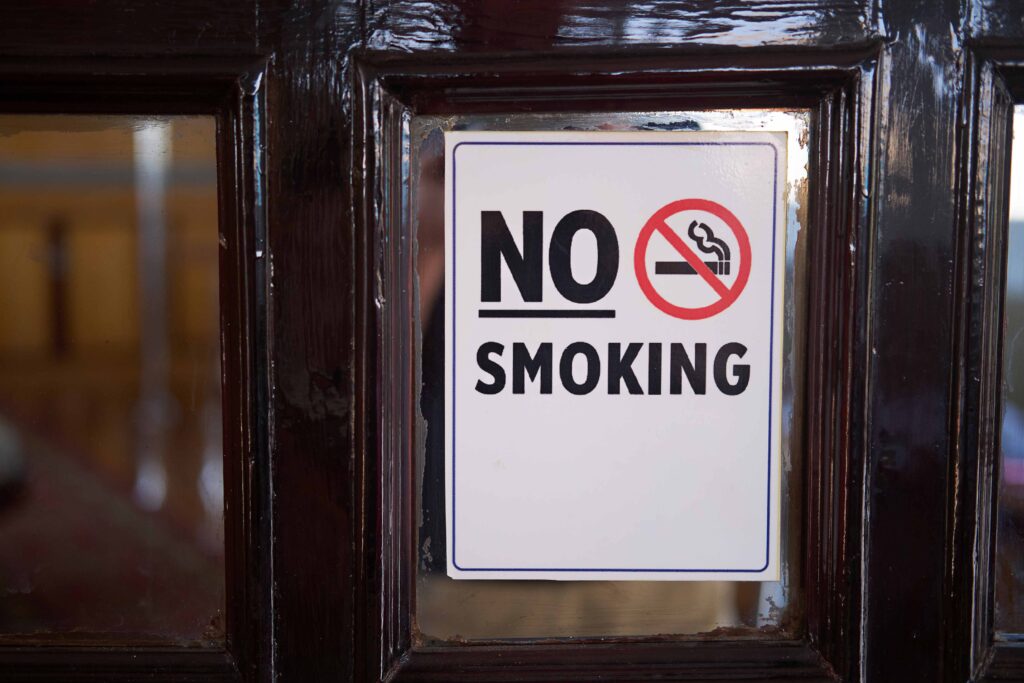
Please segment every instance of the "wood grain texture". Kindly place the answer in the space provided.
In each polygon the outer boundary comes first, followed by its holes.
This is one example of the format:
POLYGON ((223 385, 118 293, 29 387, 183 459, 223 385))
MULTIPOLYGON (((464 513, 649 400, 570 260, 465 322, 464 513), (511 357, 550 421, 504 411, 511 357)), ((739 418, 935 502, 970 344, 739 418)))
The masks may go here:
POLYGON ((366 47, 376 50, 418 52, 434 51, 465 52, 522 52, 582 48, 604 48, 618 51, 633 48, 671 49, 706 44, 737 46, 792 45, 823 45, 839 43, 865 42, 873 36, 870 3, 853 0, 773 0, 755 3, 738 1, 712 2, 688 1, 611 3, 592 0, 521 0, 513 4, 466 1, 436 2, 429 0, 371 0, 367 5, 366 47))
POLYGON ((88 682, 144 680, 156 682, 207 683, 242 680, 231 656, 224 651, 176 651, 171 648, 136 648, 129 657, 123 649, 105 647, 51 648, 44 650, 38 647, 5 648, 0 657, 4 681, 15 683, 46 681, 75 681, 88 682))
POLYGON ((254 54, 259 53, 259 3, 234 0, 212 6, 202 0, 166 3, 155 0, 94 0, 90 2, 71 0, 54 0, 40 4, 29 0, 14 0, 4 3, 0 25, 0 48, 4 55, 40 56, 114 56, 191 55, 196 56, 254 54))
POLYGON ((984 666, 984 681, 1019 681, 1024 680, 1024 651, 1019 644, 1006 644, 994 648, 984 666))
POLYGON ((273 627, 270 537, 272 524, 271 479, 269 453, 269 392, 267 345, 268 324, 267 239, 267 192, 261 169, 265 166, 266 64, 259 63, 239 74, 218 116, 218 180, 221 244, 220 265, 220 305, 221 313, 225 474, 225 549, 227 580, 227 649, 244 681, 265 680, 272 669, 273 627))
POLYGON ((359 637, 365 627, 357 623, 356 601, 369 599, 363 588, 364 534, 373 534, 373 525, 357 492, 363 480, 372 476, 372 461, 365 457, 375 437, 372 425, 363 415, 375 400, 372 370, 362 360, 373 344, 374 328, 366 318, 375 293, 365 235, 353 232, 350 174, 362 172, 350 155, 350 113, 347 53, 358 38, 359 6, 355 3, 310 2, 293 7, 271 8, 266 14, 275 56, 268 74, 266 173, 268 198, 267 262, 270 303, 267 356, 269 373, 273 496, 272 525, 274 617, 274 677, 288 681, 364 680, 356 670, 359 637))
POLYGON ((1002 285, 996 268, 978 272, 976 247, 999 226, 980 231, 964 204, 969 181, 989 161, 975 155, 980 99, 966 45, 993 45, 1008 84, 1024 56, 1024 21, 1014 0, 856 2, 851 0, 679 2, 525 1, 510 3, 427 0, 288 3, 278 0, 166 3, 95 0, 85 3, 12 2, 0 10, 0 105, 4 110, 217 114, 221 128, 222 229, 228 242, 222 262, 229 555, 228 652, 218 654, 120 644, 74 652, 42 637, 30 647, 0 647, 3 680, 133 680, 372 681, 394 676, 408 681, 735 680, 962 681, 983 664, 998 680, 1024 680, 1017 647, 991 646, 989 630, 978 626, 985 579, 969 568, 975 552, 992 552, 976 535, 978 508, 965 505, 991 484, 977 470, 983 441, 965 442, 961 435, 993 429, 994 400, 970 388, 973 371, 997 383, 991 339, 999 315, 975 308, 1002 285), (412 630, 410 425, 392 418, 406 400, 395 380, 410 349, 392 336, 407 332, 399 244, 401 124, 408 112, 551 111, 761 105, 814 107, 812 297, 807 348, 806 630, 797 641, 534 643, 416 650, 412 630), (982 342, 975 325, 990 326, 982 342))
POLYGON ((530 681, 588 679, 599 673, 604 680, 811 679, 856 678, 858 667, 856 606, 860 604, 858 557, 861 500, 857 473, 862 469, 856 449, 857 415, 864 413, 860 385, 864 318, 849 313, 865 309, 866 260, 849 254, 867 254, 865 190, 854 183, 868 176, 871 149, 856 121, 869 115, 876 48, 850 52, 780 51, 748 60, 745 54, 687 55, 683 58, 564 59, 549 68, 529 58, 489 60, 480 57, 454 62, 364 52, 357 60, 354 107, 357 130, 355 157, 365 165, 355 172, 358 231, 375 235, 370 257, 376 259, 379 296, 373 303, 378 401, 368 418, 377 420, 376 477, 367 481, 366 499, 376 501, 367 570, 377 594, 362 622, 374 628, 367 640, 365 680, 473 680, 530 681), (415 388, 411 369, 415 334, 411 318, 412 237, 403 177, 405 121, 414 114, 463 114, 514 109, 528 101, 530 111, 576 111, 581 100, 607 111, 637 101, 654 110, 679 111, 712 102, 726 108, 752 103, 773 107, 811 106, 818 135, 814 148, 810 236, 810 288, 819 294, 809 303, 807 404, 808 470, 796 476, 807 502, 803 598, 806 609, 806 636, 800 641, 778 641, 770 633, 745 641, 740 634, 723 634, 702 644, 682 639, 607 638, 590 641, 473 645, 445 648, 419 647, 411 616, 414 604, 415 518, 413 487, 415 388))
POLYGON ((949 28, 960 20, 958 2, 931 3, 927 12, 918 12, 911 3, 887 3, 886 25, 903 38, 888 45, 880 77, 880 95, 885 101, 876 109, 877 182, 873 185, 875 230, 871 268, 868 386, 869 404, 865 427, 866 468, 865 493, 870 525, 865 531, 864 546, 868 584, 865 608, 865 668, 873 680, 932 681, 943 680, 943 601, 947 560, 947 496, 951 487, 950 458, 954 448, 948 420, 952 408, 951 369, 955 366, 952 316, 936 312, 954 310, 953 286, 957 249, 957 201, 952 182, 957 176, 957 127, 961 86, 958 41, 949 28))
POLYGON ((148 57, 142 58, 88 57, 72 60, 46 57, 0 59, 0 110, 75 113, 184 113, 214 115, 218 129, 218 176, 221 258, 220 263, 225 479, 226 650, 222 651, 95 636, 95 647, 66 648, 58 636, 39 634, 20 639, 8 638, 0 649, 0 676, 3 680, 120 681, 132 680, 253 681, 269 675, 270 631, 269 465, 266 455, 265 343, 266 295, 259 272, 262 262, 255 252, 265 229, 261 167, 264 145, 261 139, 263 62, 247 57, 148 57))
POLYGON ((947 605, 950 622, 956 626, 946 643, 952 677, 981 681, 1024 680, 1024 651, 1018 643, 995 639, 997 522, 999 510, 1000 442, 1003 392, 1004 306, 1008 245, 1009 168, 1012 145, 1013 105, 1024 97, 1024 69, 1020 68, 1021 53, 1019 49, 985 46, 970 50, 964 101, 969 116, 962 132, 963 158, 961 169, 964 192, 962 196, 961 270, 958 282, 960 304, 958 341, 960 362, 957 374, 958 402, 955 422, 960 428, 956 464, 955 506, 952 518, 952 599, 947 605))
POLYGON ((969 35, 974 42, 992 45, 1005 45, 1009 47, 1015 47, 1020 45, 1021 38, 1024 34, 1024 14, 1019 5, 1011 0, 973 0, 969 5, 969 35))
POLYGON ((429 649, 417 653, 401 666, 393 680, 411 681, 467 683, 484 680, 505 683, 525 681, 569 681, 592 680, 617 681, 676 681, 751 680, 834 681, 827 665, 815 651, 801 642, 778 642, 727 643, 701 642, 684 644, 652 643, 581 645, 538 645, 527 647, 461 647, 429 649))

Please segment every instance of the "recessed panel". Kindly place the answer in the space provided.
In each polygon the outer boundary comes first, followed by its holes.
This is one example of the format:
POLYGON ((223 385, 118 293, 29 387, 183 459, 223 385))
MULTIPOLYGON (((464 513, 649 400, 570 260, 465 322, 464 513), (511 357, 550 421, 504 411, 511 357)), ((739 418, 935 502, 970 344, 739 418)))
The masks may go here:
POLYGON ((218 229, 214 120, 206 117, 141 118, 135 117, 3 116, 0 125, 0 639, 55 637, 66 643, 103 641, 203 644, 222 643, 224 597, 223 484, 218 302, 218 229))
POLYGON ((1001 428, 997 507, 995 583, 995 628, 1015 640, 1024 630, 1024 106, 1017 106, 1014 113, 1007 247, 1003 337, 1002 388, 1002 424, 1001 428))
MULTIPOLYGON (((795 586, 800 544, 800 506, 799 387, 804 264, 802 230, 807 203, 808 113, 752 109, 748 111, 643 114, 432 117, 414 117, 410 130, 410 185, 416 257, 420 352, 416 369, 421 419, 417 446, 418 564, 416 591, 417 625, 424 640, 595 637, 610 635, 702 634, 724 627, 750 629, 751 636, 793 631, 801 622, 795 586), (756 432, 758 446, 730 446, 730 452, 758 463, 756 493, 741 476, 723 475, 722 491, 731 487, 744 498, 731 507, 724 498, 715 514, 697 515, 681 530, 678 501, 663 506, 656 501, 682 472, 662 473, 644 485, 638 460, 625 452, 618 462, 626 470, 617 481, 606 460, 591 467, 559 446, 519 448, 515 453, 538 465, 569 455, 580 476, 577 482, 566 468, 552 481, 502 475, 500 467, 480 470, 484 477, 455 481, 456 488, 469 483, 470 501, 480 507, 466 518, 451 510, 452 476, 460 477, 458 460, 445 462, 454 436, 455 453, 479 470, 486 450, 507 449, 543 429, 529 421, 506 433, 501 431, 524 420, 514 406, 496 405, 473 416, 456 413, 456 425, 446 421, 446 391, 475 391, 476 381, 495 386, 496 374, 482 374, 477 353, 482 342, 501 341, 505 352, 489 357, 504 372, 506 401, 524 399, 534 418, 557 425, 560 416, 595 417, 592 429, 573 430, 593 448, 607 447, 598 436, 610 420, 592 405, 595 396, 572 393, 587 379, 582 356, 571 361, 566 388, 559 366, 567 346, 585 340, 596 350, 600 366, 607 371, 609 348, 618 341, 618 351, 629 350, 629 342, 661 342, 666 373, 672 353, 673 334, 644 327, 662 317, 661 325, 686 324, 691 332, 700 324, 670 315, 657 305, 660 299, 687 310, 707 310, 723 298, 701 277, 668 238, 653 235, 641 261, 659 296, 647 297, 635 272, 637 241, 647 220, 672 201, 703 197, 720 205, 724 198, 707 196, 719 161, 699 159, 708 172, 695 176, 687 191, 684 173, 655 192, 656 182, 630 173, 630 164, 601 159, 579 160, 550 159, 500 184, 510 194, 489 196, 486 187, 465 186, 470 204, 466 215, 478 219, 462 229, 482 231, 479 201, 492 201, 505 224, 494 223, 498 232, 507 227, 512 239, 498 256, 501 296, 486 290, 483 274, 494 280, 494 267, 483 268, 480 236, 472 237, 469 256, 478 262, 461 271, 454 251, 465 245, 451 235, 452 190, 463 186, 452 182, 454 146, 464 142, 511 142, 546 134, 553 140, 582 141, 604 139, 625 142, 754 140, 769 143, 762 169, 755 164, 754 175, 779 176, 777 188, 767 184, 756 198, 765 215, 748 216, 748 207, 735 206, 744 215, 740 222, 760 231, 755 241, 762 260, 754 261, 749 309, 742 318, 764 322, 758 361, 764 364, 757 384, 763 391, 757 427, 739 424, 722 439, 743 441, 756 432), (616 281, 604 296, 593 300, 563 278, 561 290, 551 277, 551 262, 562 258, 579 286, 601 281, 600 231, 577 227, 567 253, 560 255, 550 238, 563 218, 583 209, 600 213, 613 225, 619 253, 616 281), (735 519, 745 519, 756 543, 736 542, 731 550, 756 547, 757 552, 725 567, 688 567, 684 562, 703 560, 722 539, 707 544, 694 540, 695 530, 707 531, 735 519), (595 576, 543 571, 553 569, 609 569, 631 552, 639 561, 629 569, 753 569, 745 582, 724 572, 697 572, 681 582, 648 575, 626 576, 612 572, 595 576), (649 203, 617 212, 612 190, 591 193, 593 207, 559 189, 560 182, 549 182, 551 172, 563 178, 571 167, 612 188, 631 188, 619 196, 619 203, 649 203), (523 344, 522 362, 535 365, 540 344, 551 343, 550 393, 546 393, 542 366, 523 373, 519 394, 513 359, 517 339, 523 344), (540 248, 540 300, 520 272, 520 283, 510 267, 540 248), (456 538, 449 538, 452 520, 472 532, 481 555, 464 559, 456 538), (488 581, 463 580, 459 567, 534 569, 525 576, 499 572, 488 581), (540 247, 524 244, 527 211, 543 211, 540 247), (592 493, 601 479, 624 486, 622 495, 604 505, 592 493), (769 475, 772 452, 767 434, 776 418, 778 445, 774 485, 769 475), (778 398, 772 403, 769 364, 777 351, 778 398), (471 307, 473 330, 452 325, 451 314, 464 315, 471 307), (566 491, 566 505, 552 507, 550 493, 559 487, 566 491), (575 496, 589 505, 583 519, 573 519, 580 507, 567 504, 575 496), (777 527, 771 527, 770 494, 779 503, 777 527), (525 191, 536 193, 534 207, 513 200, 525 191), (658 539, 625 533, 631 527, 642 532, 660 528, 658 539), (471 349, 459 347, 460 330, 472 337, 471 349), (771 349, 771 325, 777 323, 779 348, 771 349), (589 314, 560 317, 549 312, 591 310, 589 314), (771 564, 773 533, 778 544, 778 564, 771 564), (554 403, 580 397, 582 408, 554 403), (626 213, 637 213, 636 225, 626 229, 626 213), (480 519, 488 511, 499 510, 501 519, 480 519), (465 301, 452 298, 466 283, 465 301), (582 525, 558 536, 569 523, 582 525), (521 565, 505 565, 501 560, 527 561, 521 565), (648 524, 640 530, 635 517, 642 517, 648 524), (472 376, 460 381, 461 368, 472 376), (768 414, 774 405, 779 409, 773 419, 768 414), (546 560, 575 561, 543 565, 546 560), (776 267, 775 290, 770 271, 776 267), (471 452, 458 454, 463 445, 471 452)), ((710 254, 699 260, 701 271, 714 269, 726 290, 735 285, 742 273, 743 248, 724 219, 686 214, 703 207, 682 207, 687 210, 665 219, 691 250, 700 252, 700 239, 721 235, 734 260, 710 254), (697 235, 686 235, 693 220, 697 220, 697 235), (703 222, 713 235, 700 231, 703 222), (727 259, 735 270, 725 271, 727 259)), ((620 400, 627 412, 639 409, 642 400, 682 398, 682 384, 673 395, 671 374, 652 381, 650 347, 639 348, 634 369, 643 394, 632 391, 621 382, 617 395, 609 389, 607 373, 598 381, 603 401, 620 400)), ((714 379, 714 355, 727 341, 724 328, 707 334, 708 374, 702 396, 725 400, 714 379)), ((669 408, 665 431, 648 424, 637 426, 637 442, 653 444, 684 422, 699 426, 694 414, 674 419, 669 408)), ((478 159, 466 182, 479 185, 504 172, 491 161, 478 159)), ((734 382, 737 356, 724 361, 721 378, 728 390, 734 382)), ((690 502, 711 491, 705 486, 688 489, 686 497, 690 502)), ((688 339, 687 358, 695 360, 697 338, 688 339)), ((679 383, 687 383, 689 399, 695 398, 688 376, 681 369, 679 383)), ((507 468, 523 465, 521 460, 496 458, 507 468)), ((750 174, 749 163, 737 167, 750 174)))

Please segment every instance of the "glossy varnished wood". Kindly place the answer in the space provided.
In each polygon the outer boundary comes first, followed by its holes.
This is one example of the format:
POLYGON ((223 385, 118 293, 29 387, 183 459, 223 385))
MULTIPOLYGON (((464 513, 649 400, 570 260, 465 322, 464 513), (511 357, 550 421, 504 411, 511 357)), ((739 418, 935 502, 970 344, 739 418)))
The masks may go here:
POLYGON ((268 345, 273 493, 272 510, 274 657, 273 674, 280 681, 355 680, 355 657, 367 627, 358 621, 364 603, 373 598, 366 590, 364 538, 373 532, 371 517, 360 506, 355 491, 373 464, 364 454, 377 435, 366 415, 373 412, 373 379, 363 359, 372 347, 374 327, 360 301, 372 302, 375 292, 367 235, 353 231, 352 174, 362 172, 350 155, 351 121, 349 53, 359 39, 361 8, 355 3, 311 3, 271 10, 267 16, 275 51, 267 82, 267 123, 268 259, 270 296, 268 345))
POLYGON ((80 60, 11 58, 0 62, 0 110, 52 113, 202 114, 216 118, 218 134, 218 180, 220 224, 220 302, 222 331, 225 501, 226 626, 223 649, 192 645, 181 647, 151 639, 133 642, 67 634, 52 638, 42 634, 7 639, 8 647, 0 647, 0 670, 3 680, 158 680, 221 681, 258 680, 270 643, 268 511, 265 366, 265 282, 256 253, 265 235, 264 191, 259 170, 262 164, 263 62, 249 57, 210 59, 191 57, 130 59, 91 56, 80 60), (71 647, 77 640, 90 643, 71 647))
POLYGON ((1020 6, 1012 0, 866 1, 677 2, 527 1, 516 3, 365 0, 286 4, 275 0, 98 2, 8 2, 0 12, 0 105, 4 110, 215 114, 219 120, 222 228, 227 246, 222 254, 229 585, 227 649, 221 653, 125 644, 84 651, 50 647, 42 637, 30 647, 0 648, 3 680, 187 680, 372 681, 387 678, 446 681, 832 679, 873 681, 967 681, 972 675, 1022 681, 1019 649, 992 643, 985 559, 993 550, 989 531, 998 377, 999 214, 991 210, 1003 180, 993 141, 1004 134, 988 112, 1023 96, 1015 84, 1024 36, 1020 6), (641 642, 636 640, 417 648, 412 627, 411 442, 399 387, 410 310, 402 307, 401 214, 400 123, 410 113, 645 109, 776 105, 813 109, 810 300, 806 346, 804 585, 807 628, 794 639, 641 642))
POLYGON ((1012 146, 1011 126, 1014 103, 1024 100, 1024 51, 996 46, 1000 41, 979 41, 970 51, 964 103, 968 117, 963 133, 962 252, 960 286, 960 367, 957 375, 959 395, 955 424, 962 426, 955 460, 957 476, 953 502, 952 573, 955 599, 949 605, 951 617, 958 626, 954 643, 948 652, 957 678, 983 681, 1024 680, 1024 651, 1020 644, 995 639, 995 592, 996 536, 1003 387, 1002 366, 1004 343, 1003 308, 1007 267, 1009 166, 1012 146))
POLYGON ((380 288, 369 312, 378 325, 372 363, 379 438, 373 445, 375 468, 364 482, 364 509, 374 517, 366 570, 379 593, 362 622, 380 626, 367 633, 361 680, 572 680, 600 675, 605 680, 704 680, 710 677, 831 679, 838 674, 852 681, 858 674, 856 614, 861 603, 858 564, 861 511, 857 415, 862 414, 863 319, 845 312, 864 308, 868 230, 863 185, 870 164, 869 143, 857 122, 870 113, 877 45, 846 52, 780 49, 756 56, 740 53, 654 55, 616 58, 561 59, 553 66, 524 55, 523 59, 407 60, 372 51, 357 54, 355 95, 356 157, 365 165, 359 170, 357 232, 374 235, 373 254, 380 288), (415 518, 413 487, 415 388, 411 369, 415 335, 410 323, 412 306, 411 225, 403 166, 406 122, 414 114, 464 114, 522 109, 525 101, 530 111, 621 110, 625 101, 635 108, 676 111, 713 106, 809 107, 813 113, 812 189, 809 216, 810 289, 817 294, 808 302, 806 455, 807 469, 793 480, 806 504, 803 599, 808 623, 800 638, 767 635, 751 640, 723 634, 709 642, 667 638, 643 638, 433 647, 419 646, 414 624, 415 518))
POLYGON ((47 681, 80 681, 84 683, 100 683, 104 681, 141 681, 195 683, 213 683, 242 680, 234 656, 223 650, 185 650, 162 647, 153 648, 137 647, 129 648, 112 646, 48 647, 41 643, 31 647, 8 647, 0 654, 3 679, 13 683, 47 681))
POLYGON ((874 36, 875 12, 871 4, 857 0, 770 0, 754 4, 733 0, 714 2, 679 1, 610 3, 573 0, 529 0, 517 4, 514 12, 500 4, 465 2, 444 3, 427 0, 375 0, 367 3, 365 44, 368 49, 404 53, 448 52, 452 53, 512 51, 523 54, 561 49, 611 48, 624 52, 630 48, 655 47, 669 50, 687 45, 716 44, 729 46, 802 45, 828 45, 863 42, 874 36))
POLYGON ((879 80, 881 102, 874 113, 878 155, 872 191, 876 229, 871 258, 867 378, 865 501, 869 526, 864 531, 865 570, 868 581, 864 620, 864 667, 877 680, 942 681, 946 626, 943 609, 947 560, 947 498, 952 482, 950 460, 954 445, 949 420, 954 403, 952 394, 954 277, 957 255, 957 137, 962 73, 956 33, 961 9, 955 0, 930 3, 927 12, 911 3, 886 3, 885 20, 890 34, 902 36, 886 47, 879 80))

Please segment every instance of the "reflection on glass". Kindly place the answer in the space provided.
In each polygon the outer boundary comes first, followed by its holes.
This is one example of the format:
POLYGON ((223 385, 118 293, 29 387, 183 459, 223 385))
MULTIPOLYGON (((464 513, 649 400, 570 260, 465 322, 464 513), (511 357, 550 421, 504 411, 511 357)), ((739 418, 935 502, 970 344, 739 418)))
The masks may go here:
POLYGON ((0 116, 0 605, 0 640, 28 634, 62 634, 62 643, 103 634, 127 640, 201 644, 221 640, 224 597, 223 510, 217 262, 218 248, 214 123, 210 118, 141 119, 132 117, 0 116))
POLYGON ((535 116, 417 117, 412 121, 410 166, 411 202, 416 248, 419 316, 418 403, 423 423, 417 442, 418 566, 416 593, 417 628, 425 641, 708 634, 719 628, 730 628, 730 636, 793 632, 801 623, 797 592, 800 549, 799 414, 798 378, 802 319, 804 292, 804 248, 800 233, 806 209, 808 113, 748 110, 725 112, 535 116), (444 130, 518 130, 763 130, 788 132, 787 240, 783 402, 783 579, 779 582, 637 582, 455 581, 446 577, 444 463, 444 304, 444 130))
POLYGON ((1024 633, 1024 338, 1024 220, 1024 105, 1015 108, 1010 188, 1009 225, 1006 267, 1006 287, 1004 304, 1003 357, 1003 417, 1001 433, 1001 465, 999 475, 995 602, 995 626, 998 631, 1024 633))

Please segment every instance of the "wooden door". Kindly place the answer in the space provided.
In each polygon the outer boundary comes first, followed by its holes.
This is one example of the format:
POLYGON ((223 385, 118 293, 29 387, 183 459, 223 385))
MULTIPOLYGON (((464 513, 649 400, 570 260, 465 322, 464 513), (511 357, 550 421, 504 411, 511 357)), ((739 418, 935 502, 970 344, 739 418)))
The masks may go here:
POLYGON ((1009 0, 748 2, 392 1, 286 3, 256 0, 117 3, 9 3, 0 10, 0 107, 5 112, 212 114, 218 121, 228 602, 224 648, 199 649, 99 638, 94 645, 69 646, 44 634, 0 640, 0 677, 9 680, 485 681, 622 680, 740 680, 953 681, 1024 678, 1019 646, 994 636, 992 558, 1000 406, 1003 264, 1010 111, 1024 96, 1024 11, 1009 0), (488 117, 491 126, 515 125, 516 117, 712 110, 799 110, 809 121, 805 333, 802 342, 802 467, 793 480, 799 501, 800 616, 789 631, 721 630, 703 634, 434 642, 416 628, 417 496, 416 338, 425 323, 415 311, 409 128, 418 117, 488 117))

